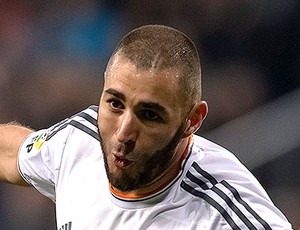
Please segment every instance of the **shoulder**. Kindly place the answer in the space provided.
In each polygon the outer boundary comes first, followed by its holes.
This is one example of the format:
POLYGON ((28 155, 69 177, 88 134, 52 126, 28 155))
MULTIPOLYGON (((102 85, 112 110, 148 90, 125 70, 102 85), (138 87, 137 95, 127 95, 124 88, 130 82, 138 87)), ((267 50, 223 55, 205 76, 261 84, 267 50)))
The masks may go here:
POLYGON ((47 129, 43 129, 32 133, 25 139, 20 148, 19 153, 19 159, 25 158, 32 159, 33 156, 40 157, 47 159, 58 158, 64 151, 67 143, 71 143, 72 146, 77 147, 82 143, 91 143, 95 140, 97 143, 99 140, 97 124, 97 106, 91 106, 86 109, 58 123, 47 129))
POLYGON ((190 180, 188 181, 194 180, 194 186, 199 186, 205 191, 208 189, 220 184, 224 185, 228 183, 240 188, 240 190, 246 189, 251 189, 258 193, 262 196, 267 196, 264 190, 261 186, 257 180, 249 170, 239 161, 235 155, 226 149, 204 138, 198 136, 194 136, 192 144, 191 155, 190 155, 186 169, 186 177, 190 180), (198 178, 195 184, 195 179, 191 178, 198 178), (199 180, 202 180, 201 184, 199 180))
POLYGON ((217 144, 202 137, 194 135, 192 145, 192 160, 197 161, 204 168, 213 174, 218 174, 222 171, 220 179, 223 179, 226 174, 223 174, 227 171, 243 171, 247 173, 252 176, 248 169, 244 166, 234 154, 225 148, 217 144))
POLYGON ((97 121, 98 111, 98 106, 92 105, 87 108, 69 118, 66 119, 54 125, 48 129, 47 140, 49 140, 56 136, 61 136, 61 134, 65 134, 65 133, 69 134, 67 136, 72 134, 76 131, 79 131, 81 134, 90 136, 97 140, 99 140, 98 131, 97 121))
POLYGON ((252 174, 231 152, 220 146, 199 136, 194 136, 193 144, 189 158, 186 165, 184 175, 180 185, 183 190, 192 197, 193 201, 205 202, 211 213, 215 213, 210 217, 217 222, 224 221, 234 229, 238 226, 242 226, 251 229, 265 227, 265 229, 271 229, 272 224, 285 224, 286 220, 282 213, 276 208, 261 185, 252 174))
POLYGON ((232 155, 232 153, 230 151, 223 147, 205 138, 195 135, 193 135, 193 148, 196 149, 201 149, 202 152, 207 153, 213 153, 218 154, 220 153, 228 155, 232 155))

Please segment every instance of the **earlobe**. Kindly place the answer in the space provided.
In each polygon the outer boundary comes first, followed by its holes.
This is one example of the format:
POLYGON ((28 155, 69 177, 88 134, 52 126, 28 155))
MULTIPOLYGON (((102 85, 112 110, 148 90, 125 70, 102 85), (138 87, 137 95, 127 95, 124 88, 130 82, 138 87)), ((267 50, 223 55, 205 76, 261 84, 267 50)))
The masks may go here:
POLYGON ((187 124, 187 126, 184 137, 185 136, 186 137, 196 132, 201 126, 203 121, 206 117, 208 109, 207 103, 204 101, 202 101, 194 105, 193 110, 192 108, 187 124))

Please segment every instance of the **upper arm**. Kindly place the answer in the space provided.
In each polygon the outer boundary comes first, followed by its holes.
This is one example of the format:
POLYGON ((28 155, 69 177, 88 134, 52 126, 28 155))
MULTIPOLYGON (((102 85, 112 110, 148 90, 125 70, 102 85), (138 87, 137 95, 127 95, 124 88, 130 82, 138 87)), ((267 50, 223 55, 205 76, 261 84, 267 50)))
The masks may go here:
POLYGON ((22 178, 19 173, 18 168, 18 155, 19 149, 22 143, 26 136, 33 132, 32 130, 22 126, 15 124, 9 124, 5 125, 0 125, 0 180, 19 185, 28 185, 22 178))

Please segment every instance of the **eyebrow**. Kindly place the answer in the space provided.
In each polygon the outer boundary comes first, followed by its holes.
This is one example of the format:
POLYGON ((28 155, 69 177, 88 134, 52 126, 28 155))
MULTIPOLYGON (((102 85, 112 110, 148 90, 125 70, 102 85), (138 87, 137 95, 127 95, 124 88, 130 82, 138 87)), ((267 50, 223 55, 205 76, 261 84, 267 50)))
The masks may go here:
POLYGON ((125 95, 122 93, 114 89, 110 88, 106 90, 105 89, 105 93, 107 93, 116 97, 122 100, 123 101, 125 101, 125 95))
POLYGON ((154 102, 142 101, 138 103, 140 104, 139 105, 144 108, 152 109, 160 112, 164 114, 167 114, 167 112, 165 108, 159 104, 154 102))

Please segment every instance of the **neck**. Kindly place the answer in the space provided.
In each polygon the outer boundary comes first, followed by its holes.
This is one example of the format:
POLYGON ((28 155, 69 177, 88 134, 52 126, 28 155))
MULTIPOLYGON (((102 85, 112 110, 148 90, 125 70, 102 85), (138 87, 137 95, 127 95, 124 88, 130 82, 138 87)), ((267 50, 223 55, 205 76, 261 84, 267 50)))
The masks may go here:
POLYGON ((191 136, 181 140, 175 150, 175 151, 174 155, 170 164, 162 174, 162 175, 143 188, 138 190, 128 192, 124 192, 110 185, 110 188, 111 192, 120 197, 127 198, 139 198, 147 196, 155 193, 161 190, 166 186, 172 181, 174 180, 179 173, 181 169, 181 164, 185 157, 188 152, 188 148, 191 138, 191 136))

